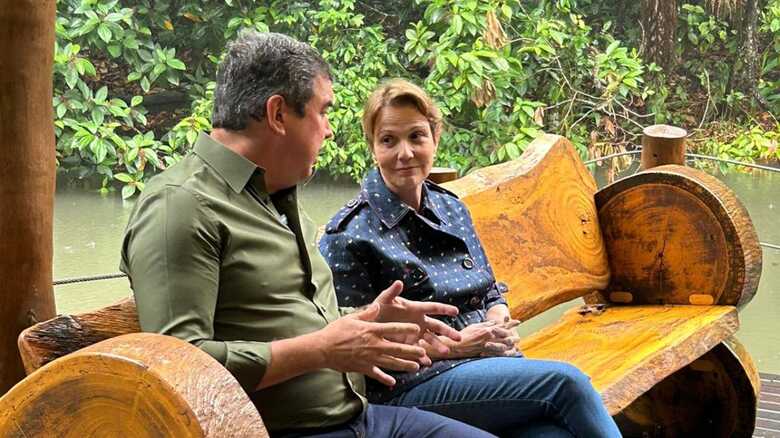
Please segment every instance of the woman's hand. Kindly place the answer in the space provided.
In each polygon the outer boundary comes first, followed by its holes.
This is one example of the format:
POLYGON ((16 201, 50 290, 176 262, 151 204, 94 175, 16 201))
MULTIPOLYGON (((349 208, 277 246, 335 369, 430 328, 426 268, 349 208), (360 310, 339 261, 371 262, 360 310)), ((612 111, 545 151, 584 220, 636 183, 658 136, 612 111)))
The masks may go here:
POLYGON ((490 320, 485 322, 470 325, 460 331, 461 341, 454 341, 440 337, 440 341, 449 347, 449 353, 445 354, 441 353, 424 340, 420 342, 432 360, 478 357, 495 356, 514 356, 518 354, 514 346, 518 339, 514 332, 514 328, 518 325, 520 321, 510 320, 500 323, 490 320))
POLYGON ((514 329, 520 324, 520 321, 511 319, 507 316, 503 323, 497 323, 493 329, 494 339, 486 343, 485 350, 481 355, 484 356, 516 356, 520 354, 515 346, 519 339, 514 329))

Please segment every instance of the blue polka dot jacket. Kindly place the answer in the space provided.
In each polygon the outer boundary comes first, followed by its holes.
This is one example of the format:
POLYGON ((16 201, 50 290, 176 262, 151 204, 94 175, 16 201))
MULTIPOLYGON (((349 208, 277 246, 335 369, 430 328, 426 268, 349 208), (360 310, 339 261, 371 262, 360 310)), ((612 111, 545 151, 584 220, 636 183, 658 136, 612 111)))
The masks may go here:
MULTIPOLYGON (((374 169, 365 177, 358 196, 350 201, 326 225, 325 235, 320 240, 320 250, 332 269, 339 306, 354 307, 369 304, 396 279, 404 282, 402 297, 412 300, 441 302, 458 306, 459 316, 441 318, 458 331, 471 324, 486 321, 486 311, 493 306, 507 303, 502 296, 506 286, 497 282, 477 235, 467 208, 454 194, 427 180, 422 187, 421 209, 416 211, 401 201, 399 197, 388 189, 378 170, 374 169)), ((367 395, 371 402, 385 403, 415 385, 471 359, 437 361, 415 373, 393 373, 397 383, 392 389, 369 379, 367 395)))

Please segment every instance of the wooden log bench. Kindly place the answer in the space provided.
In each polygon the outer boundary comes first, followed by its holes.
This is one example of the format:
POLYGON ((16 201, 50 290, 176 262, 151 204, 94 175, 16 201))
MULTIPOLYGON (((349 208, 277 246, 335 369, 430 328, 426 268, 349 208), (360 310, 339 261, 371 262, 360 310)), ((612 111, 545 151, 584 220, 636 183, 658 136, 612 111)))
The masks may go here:
MULTIPOLYGON (((567 139, 548 134, 534 141, 519 160, 485 168, 446 184, 468 204, 478 232, 498 278, 508 284, 510 309, 516 318, 526 320, 564 302, 583 297, 585 305, 568 311, 559 321, 518 342, 526 356, 570 362, 589 375, 625 436, 675 436, 749 437, 754 429, 760 378, 746 350, 733 336, 739 327, 738 310, 755 295, 761 268, 761 254, 755 231, 746 212, 730 190, 714 178, 688 167, 664 166, 648 169, 597 191, 594 180, 567 139)), ((0 436, 191 436, 196 437, 267 436, 259 414, 231 375, 207 354, 184 342, 162 335, 139 333, 135 305, 131 299, 88 314, 56 317, 25 330, 18 341, 28 376, 0 399, 0 436)))

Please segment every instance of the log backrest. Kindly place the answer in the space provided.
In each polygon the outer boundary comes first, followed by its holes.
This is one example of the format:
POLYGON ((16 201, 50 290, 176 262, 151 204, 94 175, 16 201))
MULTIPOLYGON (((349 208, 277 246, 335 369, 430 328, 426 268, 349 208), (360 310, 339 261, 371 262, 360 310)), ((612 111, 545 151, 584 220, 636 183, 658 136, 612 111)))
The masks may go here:
POLYGON ((125 334, 140 332, 135 302, 131 297, 116 304, 90 312, 76 315, 60 315, 52 319, 39 323, 24 330, 18 338, 18 345, 26 373, 29 374, 46 364, 60 357, 101 341, 125 334))
POLYGON ((536 139, 519 159, 479 170, 443 186, 457 193, 468 207, 480 238, 498 280, 506 283, 510 287, 507 296, 512 315, 521 320, 526 320, 556 305, 598 290, 604 290, 609 281, 610 274, 605 245, 599 225, 594 195, 598 186, 569 141, 562 137, 548 134, 536 139))
POLYGON ((597 192, 595 198, 610 265, 611 280, 600 300, 628 304, 727 305, 742 307, 756 294, 762 266, 761 251, 756 233, 747 211, 733 192, 724 183, 700 170, 678 165, 666 165, 648 169, 615 182, 597 192))

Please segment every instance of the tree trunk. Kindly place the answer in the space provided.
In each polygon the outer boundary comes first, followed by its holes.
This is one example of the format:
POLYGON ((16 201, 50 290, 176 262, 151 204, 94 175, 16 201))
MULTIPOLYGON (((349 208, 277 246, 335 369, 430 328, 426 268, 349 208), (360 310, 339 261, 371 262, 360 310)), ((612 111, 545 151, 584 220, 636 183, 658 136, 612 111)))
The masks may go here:
POLYGON ((741 91, 748 97, 753 98, 763 109, 768 108, 768 102, 759 92, 758 87, 759 75, 757 62, 759 61, 757 34, 758 20, 760 5, 759 0, 745 0, 744 8, 741 13, 742 19, 740 30, 741 40, 740 53, 744 54, 731 67, 726 89, 726 96, 735 90, 741 91))
POLYGON ((643 45, 644 61, 653 62, 667 70, 675 65, 675 34, 678 13, 676 0, 641 0, 641 22, 644 34, 643 45))
POLYGON ((0 5, 0 124, 0 144, 2 148, 0 167, 0 251, 3 260, 0 264, 0 277, 3 287, 0 291, 0 395, 25 376, 16 342, 19 332, 36 321, 51 318, 55 313, 52 285, 52 222, 55 168, 52 96, 53 51, 55 36, 55 0, 1 0, 0 5))

